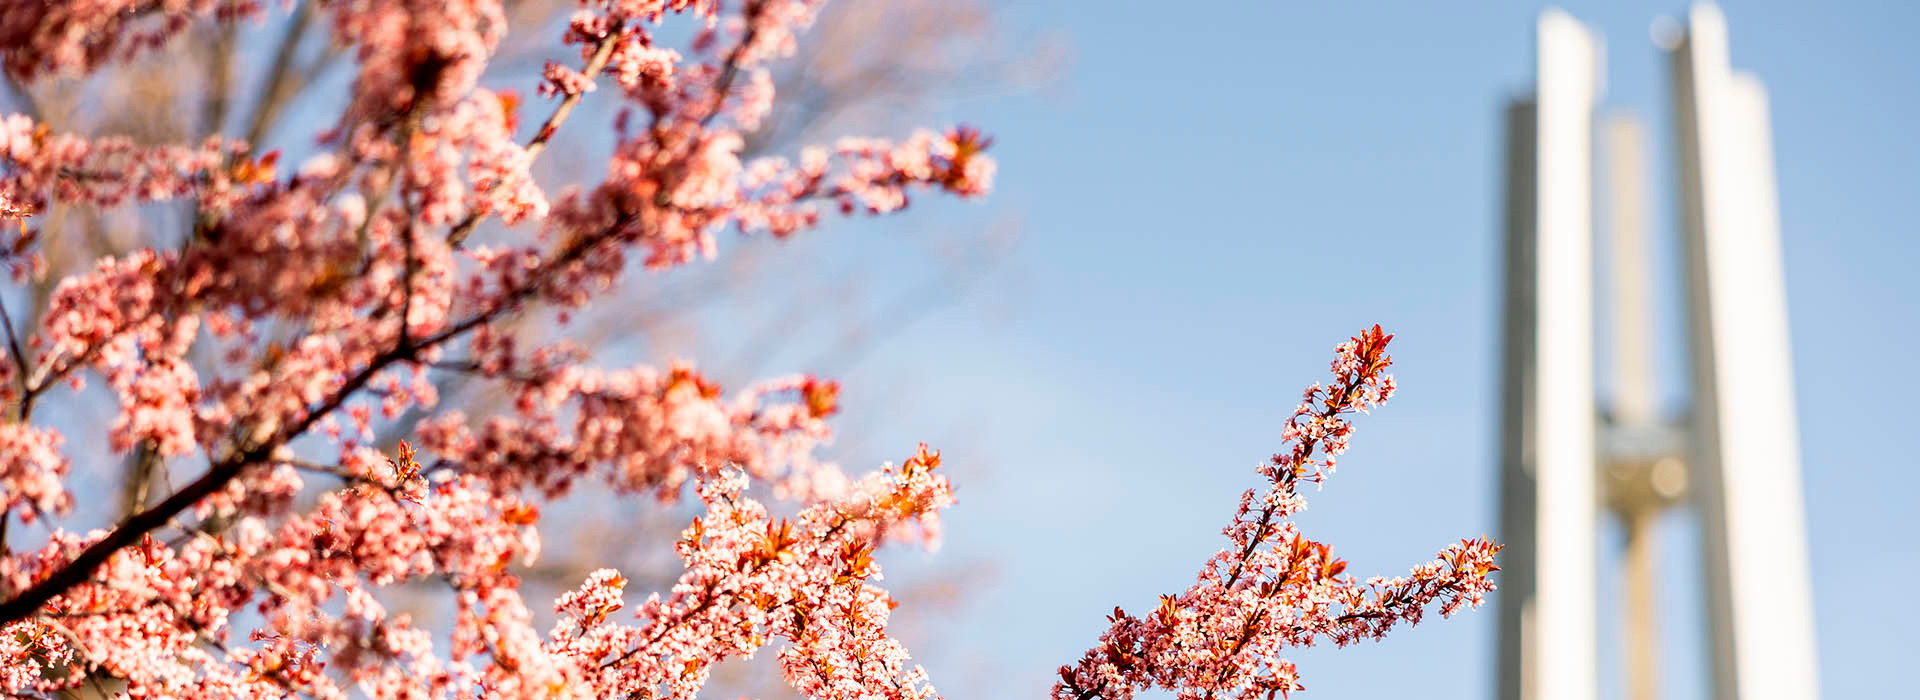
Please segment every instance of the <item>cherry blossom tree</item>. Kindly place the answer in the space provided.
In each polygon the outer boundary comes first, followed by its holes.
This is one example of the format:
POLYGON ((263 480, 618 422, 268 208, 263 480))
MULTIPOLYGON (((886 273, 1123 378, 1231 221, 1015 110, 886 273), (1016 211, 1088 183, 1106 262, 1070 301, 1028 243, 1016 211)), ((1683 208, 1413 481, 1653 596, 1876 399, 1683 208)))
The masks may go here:
MULTIPOLYGON (((837 374, 849 372, 869 350, 951 300, 976 292, 982 275, 1004 264, 1018 228, 1000 206, 986 229, 921 214, 900 222, 903 259, 889 264, 919 267, 915 281, 885 282, 832 253, 847 237, 740 238, 713 264, 681 266, 666 274, 629 274, 564 324, 538 307, 509 320, 513 334, 572 342, 601 362, 666 364, 694 356, 707 376, 732 381, 798 367, 837 374), (825 296, 845 300, 828 310, 798 302, 825 296)), ((53 73, 24 82, 0 71, 0 115, 18 111, 55 133, 129 138, 137 145, 200 142, 213 133, 240 135, 256 152, 283 149, 282 161, 299 162, 316 150, 311 135, 337 108, 357 67, 349 47, 334 43, 319 3, 302 3, 243 22, 193 22, 171 40, 87 72, 53 73)), ((824 7, 796 53, 770 66, 779 99, 757 130, 745 132, 741 160, 791 153, 840 133, 893 133, 928 120, 955 100, 1035 87, 1050 78, 1060 40, 1010 34, 990 0, 839 0, 824 7)), ((541 524, 577 535, 549 540, 534 566, 517 570, 524 591, 544 599, 571 588, 596 568, 612 566, 636 573, 635 584, 650 589, 672 582, 661 575, 677 561, 669 542, 690 515, 689 506, 637 509, 617 507, 617 495, 575 493, 541 524)), ((190 199, 103 210, 55 200, 33 219, 43 271, 12 290, 17 326, 36 329, 54 285, 107 256, 178 246, 196 218, 190 199)), ((63 524, 80 530, 105 525, 166 495, 166 485, 194 477, 198 465, 156 459, 140 449, 117 455, 103 442, 79 441, 66 446, 77 488, 117 490, 120 508, 82 508, 63 524)), ((487 61, 487 84, 530 92, 546 60, 564 57, 571 48, 552 40, 577 5, 571 0, 504 0, 509 32, 487 61)), ((578 162, 601 163, 612 139, 609 129, 577 126, 608 123, 626 103, 604 91, 584 98, 529 171, 542 183, 578 181, 578 162)), ((437 399, 432 410, 415 407, 397 420, 376 422, 373 444, 389 453, 435 410, 490 415, 513 400, 497 383, 455 372, 430 373, 437 399)), ((959 605, 949 571, 979 570, 983 562, 942 558, 941 569, 889 582, 916 610, 959 605)), ((54 426, 71 432, 116 411, 119 400, 98 383, 56 396, 54 426)), ((860 399, 864 410, 834 421, 841 436, 866 436, 912 414, 894 409, 917 400, 908 389, 860 399)), ((437 590, 415 583, 398 590, 389 605, 436 626, 449 614, 433 605, 437 590)), ((718 670, 717 686, 762 695, 783 685, 775 675, 738 663, 718 670)), ((865 440, 841 438, 829 448, 832 458, 859 463, 892 453, 865 440)), ((201 343, 184 359, 202 377, 219 369, 223 360, 201 343)), ((516 235, 494 219, 477 225, 471 239, 487 243, 516 235)), ((965 466, 976 484, 994 457, 975 445, 965 466)), ((912 377, 862 376, 861 387, 895 384, 912 377)), ((267 326, 269 340, 290 341, 300 330, 267 326)), ((916 614, 912 625, 938 622, 916 614)))
MULTIPOLYGON (((350 92, 297 165, 252 145, 260 132, 161 144, 59 131, 28 113, 0 118, 0 215, 18 222, 0 236, 0 251, 17 286, 46 276, 44 220, 56 209, 109 213, 186 202, 185 234, 170 245, 154 239, 60 277, 44 296, 0 294, 6 356, 0 380, 0 685, 9 695, 122 694, 128 697, 694 697, 720 662, 770 648, 787 683, 807 697, 931 698, 929 676, 886 631, 892 607, 874 552, 890 542, 936 545, 942 511, 955 502, 938 452, 921 445, 899 464, 852 476, 813 454, 839 407, 837 383, 809 375, 782 376, 728 392, 692 365, 604 367, 588 349, 519 321, 548 313, 562 323, 603 303, 622 280, 715 258, 722 230, 782 239, 806 233, 829 217, 892 213, 923 191, 977 198, 992 184, 991 139, 968 127, 916 132, 898 141, 849 137, 784 156, 742 157, 747 139, 778 105, 772 70, 817 15, 818 0, 586 0, 556 38, 574 59, 548 63, 526 96, 489 78, 511 18, 500 0, 359 0, 301 5, 292 22, 319 22, 355 68, 350 92), (672 543, 682 569, 665 591, 631 593, 621 570, 599 569, 551 604, 551 624, 538 626, 518 574, 539 555, 542 507, 577 491, 608 491, 633 500, 697 499, 700 512, 672 543), (118 502, 74 487, 68 439, 97 440, 164 477, 181 469, 192 478, 128 502, 131 512, 111 526, 79 533, 62 523, 118 502), (606 158, 595 181, 548 187, 531 171, 590 92, 623 104, 606 158), (442 378, 486 384, 511 399, 484 414, 440 405, 442 378), (394 589, 433 585, 453 616, 441 628, 390 605, 394 589), (116 399, 98 422, 49 412, 92 379, 116 399), (376 437, 399 424, 409 439, 387 450, 376 437), (21 326, 7 304, 30 303, 21 326)), ((1193 697, 1282 695, 1299 687, 1282 648, 1375 637, 1436 603, 1444 615, 1481 600, 1497 546, 1466 540, 1402 578, 1361 581, 1286 521, 1302 507, 1298 484, 1323 480, 1352 430, 1345 419, 1392 394, 1386 336, 1376 327, 1340 346, 1333 385, 1312 388, 1281 436, 1288 449, 1260 469, 1270 488, 1244 496, 1222 551, 1189 588, 1143 619, 1118 611, 1100 646, 1062 673, 1056 697, 1124 697, 1151 685, 1193 697)), ((226 27, 274 11, 255 0, 0 1, 0 66, 21 84, 86 74, 142 56, 205 27, 226 27)))

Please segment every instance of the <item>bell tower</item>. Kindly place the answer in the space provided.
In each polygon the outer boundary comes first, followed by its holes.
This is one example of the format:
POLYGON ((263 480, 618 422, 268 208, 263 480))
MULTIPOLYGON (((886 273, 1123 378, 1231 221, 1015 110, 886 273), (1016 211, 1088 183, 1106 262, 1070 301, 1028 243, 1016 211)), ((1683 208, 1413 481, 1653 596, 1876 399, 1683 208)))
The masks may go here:
POLYGON ((1596 118, 1604 87, 1604 46, 1598 34, 1560 10, 1547 10, 1536 23, 1535 89, 1506 110, 1506 196, 1499 501, 1505 556, 1499 599, 1498 695, 1501 700, 1592 700, 1598 691, 1596 588, 1600 575, 1622 577, 1620 637, 1625 644, 1623 686, 1630 700, 1654 700, 1657 688, 1653 531, 1661 513, 1686 508, 1701 520, 1711 686, 1715 700, 1796 700, 1818 698, 1814 634, 1775 181, 1766 95, 1757 78, 1731 70, 1725 18, 1713 5, 1693 6, 1684 29, 1659 38, 1671 72, 1690 379, 1690 410, 1683 416, 1661 414, 1654 377, 1645 126, 1629 113, 1596 118), (1595 194, 1602 184, 1606 209, 1611 339, 1603 355, 1618 379, 1610 397, 1596 397, 1595 194), (1600 517, 1617 517, 1626 540, 1624 551, 1602 568, 1597 540, 1600 517))

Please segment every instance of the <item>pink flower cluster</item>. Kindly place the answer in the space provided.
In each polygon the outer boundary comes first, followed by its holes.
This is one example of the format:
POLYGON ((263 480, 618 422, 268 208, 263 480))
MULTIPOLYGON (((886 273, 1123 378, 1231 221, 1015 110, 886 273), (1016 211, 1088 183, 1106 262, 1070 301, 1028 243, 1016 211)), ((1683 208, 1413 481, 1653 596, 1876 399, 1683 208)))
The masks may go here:
POLYGON ((175 146, 143 147, 122 136, 91 140, 70 134, 55 134, 21 114, 0 118, 0 162, 5 162, 5 176, 0 181, 0 195, 27 215, 43 209, 50 195, 62 201, 109 208, 131 202, 161 201, 201 193, 216 193, 234 185, 234 176, 222 168, 228 158, 245 155, 245 145, 224 146, 217 138, 195 147, 175 146))
POLYGON ((1282 432, 1288 448, 1257 469, 1272 482, 1263 493, 1247 490, 1225 534, 1230 544, 1206 562, 1193 585, 1179 594, 1164 595, 1153 613, 1138 617, 1116 607, 1100 645, 1088 652, 1078 664, 1061 667, 1053 698, 1127 698, 1149 687, 1170 690, 1182 698, 1271 698, 1302 689, 1296 667, 1281 656, 1285 649, 1330 640, 1340 646, 1383 636, 1398 622, 1418 623, 1426 606, 1437 602, 1443 616, 1480 603, 1492 586, 1489 578, 1499 546, 1485 539, 1464 540, 1447 547, 1436 560, 1415 567, 1406 577, 1360 580, 1346 574, 1347 562, 1334 557, 1330 546, 1305 538, 1287 518, 1306 507, 1297 487, 1302 483, 1323 481, 1347 447, 1352 428, 1347 415, 1368 410, 1389 398, 1395 389, 1385 348, 1391 338, 1376 325, 1337 347, 1331 385, 1310 387, 1282 432))
POLYGON ((513 140, 514 111, 519 101, 510 93, 475 90, 473 95, 454 105, 446 114, 423 122, 411 140, 402 192, 416 202, 420 221, 427 226, 444 226, 468 216, 496 216, 509 225, 545 216, 550 204, 530 173, 534 154, 513 140))
POLYGON ((831 156, 821 147, 804 150, 797 168, 778 157, 760 159, 746 166, 743 183, 752 193, 734 215, 742 231, 767 231, 779 237, 816 225, 820 215, 816 203, 822 200, 834 202, 841 212, 887 213, 907 206, 911 187, 933 185, 962 196, 982 195, 991 185, 995 163, 980 154, 992 141, 971 128, 959 127, 940 135, 923 129, 899 145, 880 139, 843 139, 831 156))
POLYGON ((347 113, 365 119, 378 119, 385 115, 418 115, 424 110, 444 110, 465 97, 484 72, 487 61, 508 29, 502 0, 384 0, 369 2, 331 2, 334 39, 342 44, 357 46, 360 69, 353 89, 354 103, 347 113))
POLYGON ((574 658, 582 681, 600 696, 689 698, 700 690, 714 664, 730 657, 750 656, 776 638, 787 641, 778 658, 789 683, 809 698, 933 698, 924 669, 908 665, 908 651, 884 633, 893 601, 871 582, 882 576, 872 551, 889 539, 904 538, 932 545, 938 538, 938 513, 952 503, 950 486, 935 470, 940 457, 924 447, 904 464, 854 482, 843 494, 803 509, 794 519, 774 518, 762 504, 744 494, 748 479, 737 471, 703 483, 698 493, 707 510, 683 533, 677 548, 687 568, 668 596, 652 595, 636 608, 634 625, 612 624, 609 613, 621 606, 621 579, 613 572, 598 573, 579 591, 562 599, 556 608, 563 616, 552 635, 552 648, 574 658))
MULTIPOLYGON (((406 615, 390 614, 373 593, 381 587, 436 577, 457 591, 485 591, 514 586, 507 565, 538 552, 530 505, 466 476, 433 483, 391 472, 363 476, 356 487, 327 492, 307 513, 291 513, 292 498, 206 504, 212 514, 232 521, 224 534, 188 533, 171 542, 149 537, 114 554, 93 583, 73 588, 43 607, 35 617, 8 625, 8 636, 34 640, 6 656, 8 672, 39 657, 67 659, 78 668, 65 676, 20 677, 9 693, 49 693, 73 687, 89 673, 103 673, 124 680, 135 697, 279 697, 297 693, 320 697, 343 697, 343 684, 417 691, 439 685, 441 694, 465 684, 432 655, 430 635, 411 626, 406 615), (236 624, 249 624, 242 640, 233 639, 236 624), (255 647, 228 646, 239 641, 266 643, 255 647), (223 652, 209 654, 202 641, 223 652)), ((101 533, 83 537, 58 535, 43 549, 19 555, 0 565, 0 576, 16 589, 64 564, 70 554, 101 533)), ((281 465, 261 474, 261 485, 289 496, 302 486, 293 466, 281 465)))
POLYGON ((58 433, 17 423, 0 424, 0 515, 11 516, 16 511, 25 523, 49 515, 64 514, 71 506, 71 495, 65 490, 64 481, 69 469, 69 461, 60 451, 62 439, 58 433))
POLYGON ((110 60, 129 58, 143 50, 160 46, 187 28, 197 18, 213 16, 230 22, 258 12, 262 4, 256 0, 5 0, 0 3, 0 59, 9 75, 29 80, 48 73, 93 71, 110 60))
POLYGON ((582 478, 597 475, 619 491, 653 493, 670 500, 689 482, 714 478, 725 465, 777 486, 784 496, 832 495, 844 479, 831 467, 811 463, 810 447, 828 434, 823 415, 798 402, 772 403, 764 400, 771 395, 792 394, 807 380, 793 379, 767 383, 725 401, 719 387, 684 365, 662 373, 646 366, 612 372, 536 360, 524 364, 495 355, 460 369, 477 372, 496 372, 513 384, 515 412, 471 425, 466 414, 453 410, 429 420, 419 428, 422 443, 465 472, 483 474, 504 486, 529 488, 551 495, 563 494, 582 478))

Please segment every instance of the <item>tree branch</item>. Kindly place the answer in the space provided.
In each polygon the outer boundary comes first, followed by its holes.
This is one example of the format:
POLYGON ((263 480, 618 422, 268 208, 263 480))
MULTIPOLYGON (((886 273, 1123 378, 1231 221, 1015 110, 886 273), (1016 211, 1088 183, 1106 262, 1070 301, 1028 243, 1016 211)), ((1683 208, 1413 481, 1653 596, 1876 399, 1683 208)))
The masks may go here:
MULTIPOLYGON (((530 164, 538 158, 559 128, 566 120, 584 95, 584 91, 566 95, 543 123, 525 148, 530 164)), ((620 39, 625 19, 615 16, 607 36, 602 38, 584 67, 583 75, 591 82, 603 71, 610 59, 612 51, 620 39)), ((450 246, 457 248, 470 236, 482 217, 478 210, 470 212, 452 228, 446 239, 450 246)))
POLYGON ((18 417, 23 422, 26 418, 26 403, 29 389, 28 378, 30 367, 17 337, 13 322, 4 302, 4 299, 0 299, 0 326, 4 326, 9 355, 16 368, 16 375, 22 392, 20 409, 18 417))
POLYGON ((261 102, 252 115, 245 138, 250 146, 256 148, 287 102, 309 78, 304 72, 296 78, 291 66, 301 39, 312 20, 315 3, 303 3, 290 20, 282 35, 270 69, 267 83, 262 92, 261 102))
MULTIPOLYGON (((402 344, 374 358, 329 397, 306 411, 300 418, 254 444, 217 461, 203 475, 159 503, 130 516, 67 563, 0 605, 0 626, 26 618, 51 599, 84 582, 115 553, 169 522, 174 516, 221 489, 249 467, 267 461, 274 452, 339 407, 389 365, 416 357, 417 353, 457 337, 511 310, 542 287, 547 275, 534 274, 525 286, 490 307, 418 342, 402 344)), ((633 222, 633 215, 625 215, 594 235, 581 237, 542 267, 541 274, 581 259, 586 253, 633 222)))

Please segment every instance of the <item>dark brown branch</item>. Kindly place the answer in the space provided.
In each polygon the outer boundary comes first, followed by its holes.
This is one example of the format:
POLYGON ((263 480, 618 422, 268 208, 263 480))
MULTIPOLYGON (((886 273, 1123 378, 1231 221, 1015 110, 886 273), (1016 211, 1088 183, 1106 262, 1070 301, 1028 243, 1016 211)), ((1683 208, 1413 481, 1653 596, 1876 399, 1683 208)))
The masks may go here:
MULTIPOLYGON (((547 276, 536 273, 531 282, 495 305, 416 343, 402 344, 374 358, 327 399, 305 411, 303 416, 247 447, 242 448, 212 465, 206 473, 157 504, 132 515, 63 566, 0 605, 0 626, 28 617, 48 601, 89 579, 117 551, 133 544, 201 500, 223 488, 247 468, 267 461, 274 451, 304 432, 322 417, 333 412, 389 365, 415 358, 418 352, 459 336, 510 311, 539 290, 547 276)), ((623 216, 607 229, 579 239, 553 258, 541 272, 546 272, 577 261, 598 244, 614 236, 633 221, 632 216, 623 216)))
MULTIPOLYGON (((1271 530, 1274 508, 1262 506, 1261 517, 1254 535, 1240 553, 1223 585, 1223 590, 1230 590, 1243 573, 1244 564, 1258 546, 1264 542, 1271 530)), ((1352 396, 1366 380, 1365 373, 1357 373, 1344 384, 1334 388, 1338 391, 1328 395, 1343 397, 1352 396)), ((1287 470, 1277 476, 1291 493, 1296 477, 1299 464, 1275 465, 1276 470, 1283 467, 1287 470)), ((1343 412, 1344 401, 1329 401, 1317 417, 1323 420, 1330 419, 1343 412)), ((1318 440, 1310 437, 1302 437, 1305 447, 1301 452, 1303 459, 1311 459, 1313 453, 1318 446, 1318 440)))
POLYGON ((30 367, 18 339, 14 324, 3 300, 0 300, 0 326, 4 326, 8 347, 9 354, 16 367, 16 377, 20 383, 22 404, 20 419, 24 421, 26 417, 24 408, 29 386, 28 379, 30 367))

